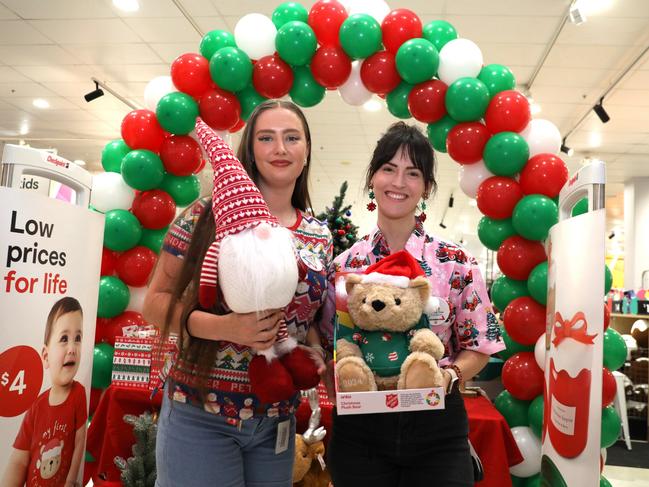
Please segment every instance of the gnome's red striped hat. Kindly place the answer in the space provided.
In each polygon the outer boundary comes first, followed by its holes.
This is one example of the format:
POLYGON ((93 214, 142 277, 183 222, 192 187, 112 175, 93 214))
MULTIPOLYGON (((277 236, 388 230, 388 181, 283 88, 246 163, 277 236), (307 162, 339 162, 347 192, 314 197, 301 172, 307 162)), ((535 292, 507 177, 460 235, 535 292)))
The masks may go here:
POLYGON ((271 213, 259 190, 231 149, 202 119, 197 118, 196 132, 199 142, 207 154, 214 171, 214 186, 212 196, 212 206, 216 227, 215 241, 211 245, 206 253, 202 266, 199 287, 199 303, 204 308, 211 308, 216 302, 218 254, 221 242, 224 237, 236 234, 244 230, 253 228, 264 222, 274 226, 279 226, 279 222, 271 213))

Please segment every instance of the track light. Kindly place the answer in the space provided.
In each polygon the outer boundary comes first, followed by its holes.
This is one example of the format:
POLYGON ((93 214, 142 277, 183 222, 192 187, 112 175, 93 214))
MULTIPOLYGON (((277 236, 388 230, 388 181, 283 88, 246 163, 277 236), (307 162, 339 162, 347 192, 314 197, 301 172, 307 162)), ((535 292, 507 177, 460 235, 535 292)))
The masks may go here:
POLYGON ((568 155, 568 156, 572 156, 574 153, 574 149, 571 148, 566 145, 566 139, 565 137, 562 141, 560 151, 568 155))
POLYGON ((99 87, 99 83, 95 80, 95 90, 92 91, 84 95, 84 100, 85 98, 86 102, 90 102, 104 95, 104 91, 99 87))
POLYGON ((440 227, 444 229, 448 228, 447 227, 443 222, 442 220, 439 224, 440 227))
POLYGON ((606 123, 610 120, 610 116, 609 115, 604 108, 602 104, 603 102, 603 98, 601 98, 597 104, 593 106, 593 110, 601 121, 602 123, 606 123))
POLYGON ((615 231, 611 231, 608 237, 608 239, 613 239, 615 236, 615 231))
POLYGON ((583 10, 584 9, 579 7, 579 1, 575 0, 570 7, 569 12, 569 21, 575 25, 580 25, 585 22, 586 22, 587 18, 583 10))
POLYGON ((450 208, 452 208, 454 203, 454 198, 452 192, 449 199, 448 206, 450 208))

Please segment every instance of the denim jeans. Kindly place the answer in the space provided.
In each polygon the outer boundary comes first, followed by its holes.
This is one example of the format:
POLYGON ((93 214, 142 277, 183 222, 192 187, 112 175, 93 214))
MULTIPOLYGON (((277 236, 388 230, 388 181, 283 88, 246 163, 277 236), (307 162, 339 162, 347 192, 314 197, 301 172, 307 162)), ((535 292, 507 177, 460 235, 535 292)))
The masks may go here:
POLYGON ((295 416, 280 418, 256 417, 243 421, 240 428, 227 423, 225 417, 207 412, 195 406, 170 400, 165 392, 158 423, 156 451, 157 476, 156 487, 290 487, 292 483, 292 474, 295 446, 295 416), (290 420, 288 449, 279 454, 275 453, 278 424, 290 420))

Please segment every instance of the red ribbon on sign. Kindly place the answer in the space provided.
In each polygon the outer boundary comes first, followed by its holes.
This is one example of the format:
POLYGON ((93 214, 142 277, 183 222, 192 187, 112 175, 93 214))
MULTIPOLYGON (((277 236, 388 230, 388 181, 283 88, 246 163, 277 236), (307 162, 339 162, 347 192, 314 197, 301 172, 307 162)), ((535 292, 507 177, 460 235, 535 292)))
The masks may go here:
POLYGON ((556 312, 555 317, 554 332, 555 336, 553 340, 553 343, 556 348, 564 339, 570 338, 585 344, 592 344, 597 334, 591 335, 587 335, 587 324, 585 316, 583 312, 577 312, 570 321, 564 320, 560 312, 556 312), (579 322, 583 323, 579 326, 575 327, 579 322))

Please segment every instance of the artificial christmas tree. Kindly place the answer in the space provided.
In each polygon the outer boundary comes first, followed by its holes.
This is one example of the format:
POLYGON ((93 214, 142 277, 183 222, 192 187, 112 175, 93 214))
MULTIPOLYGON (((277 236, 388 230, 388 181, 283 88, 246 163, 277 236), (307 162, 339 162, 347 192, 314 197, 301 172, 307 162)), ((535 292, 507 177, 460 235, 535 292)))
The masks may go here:
POLYGON ((121 471, 121 481, 125 487, 154 487, 156 480, 156 463, 155 456, 157 425, 157 418, 148 412, 146 412, 139 416, 129 415, 124 415, 124 421, 133 426, 133 430, 136 441, 132 448, 133 456, 126 460, 121 457, 116 457, 114 461, 117 466, 121 471))
POLYGON ((344 198, 348 187, 347 180, 341 186, 339 195, 334 198, 332 207, 327 207, 326 211, 316 216, 320 221, 326 221, 329 228, 333 236, 334 253, 334 257, 351 247, 357 240, 358 227, 351 222, 351 205, 347 205, 342 208, 344 198))

